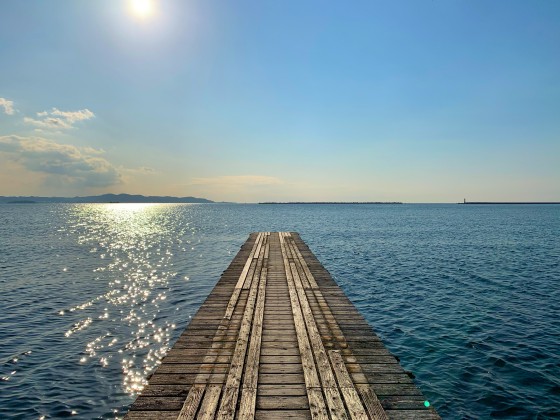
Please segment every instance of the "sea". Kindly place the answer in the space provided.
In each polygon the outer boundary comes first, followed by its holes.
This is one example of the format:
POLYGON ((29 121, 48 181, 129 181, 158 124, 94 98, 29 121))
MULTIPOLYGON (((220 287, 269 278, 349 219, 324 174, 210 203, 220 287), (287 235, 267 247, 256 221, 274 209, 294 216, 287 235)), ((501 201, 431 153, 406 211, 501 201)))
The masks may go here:
POLYGON ((44 419, 68 417, 79 419, 121 419, 151 374, 188 323, 252 231, 297 231, 407 371, 412 371, 426 398, 445 419, 545 419, 560 418, 560 205, 358 204, 269 204, 114 204, 0 204, 0 418, 44 419))

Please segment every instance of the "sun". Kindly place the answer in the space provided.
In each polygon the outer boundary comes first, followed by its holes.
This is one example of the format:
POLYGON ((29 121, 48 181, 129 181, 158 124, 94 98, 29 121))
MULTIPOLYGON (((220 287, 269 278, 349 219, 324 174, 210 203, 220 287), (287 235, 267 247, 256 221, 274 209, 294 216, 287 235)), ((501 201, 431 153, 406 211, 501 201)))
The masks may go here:
POLYGON ((133 15, 139 18, 144 19, 148 18, 154 14, 155 7, 154 0, 129 0, 129 7, 133 15))

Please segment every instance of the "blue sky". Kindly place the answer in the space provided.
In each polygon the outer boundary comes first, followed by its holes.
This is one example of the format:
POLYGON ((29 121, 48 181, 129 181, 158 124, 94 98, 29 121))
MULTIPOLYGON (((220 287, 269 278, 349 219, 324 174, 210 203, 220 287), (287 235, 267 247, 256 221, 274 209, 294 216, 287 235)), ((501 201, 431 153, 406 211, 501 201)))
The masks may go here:
POLYGON ((153 14, 140 18, 132 12, 131 1, 26 0, 0 2, 0 195, 80 195, 114 192, 204 197, 232 201, 295 200, 394 200, 410 202, 454 202, 462 200, 560 200, 560 2, 553 0, 524 1, 510 0, 430 0, 349 2, 153 0, 153 14))

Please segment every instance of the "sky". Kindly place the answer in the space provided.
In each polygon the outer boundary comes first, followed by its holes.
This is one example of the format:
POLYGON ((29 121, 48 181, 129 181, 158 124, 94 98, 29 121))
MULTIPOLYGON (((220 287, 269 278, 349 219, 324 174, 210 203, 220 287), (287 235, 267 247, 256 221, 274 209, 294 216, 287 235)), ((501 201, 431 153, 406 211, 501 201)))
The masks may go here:
POLYGON ((34 0, 16 1, 0 0, 0 195, 68 196, 113 193, 202 197, 218 201, 390 201, 419 202, 502 201, 560 201, 560 0, 477 0, 259 1, 171 0, 34 0))

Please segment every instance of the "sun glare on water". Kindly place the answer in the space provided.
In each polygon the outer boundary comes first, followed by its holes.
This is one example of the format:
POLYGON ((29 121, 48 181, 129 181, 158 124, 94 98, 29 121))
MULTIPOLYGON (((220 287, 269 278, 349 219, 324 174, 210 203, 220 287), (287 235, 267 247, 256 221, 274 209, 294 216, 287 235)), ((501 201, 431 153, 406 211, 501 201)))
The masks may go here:
POLYGON ((129 7, 133 15, 141 19, 146 19, 153 15, 155 10, 155 0, 129 0, 129 7))

